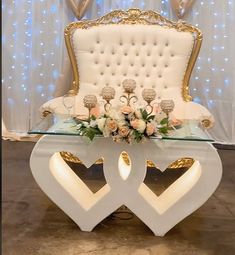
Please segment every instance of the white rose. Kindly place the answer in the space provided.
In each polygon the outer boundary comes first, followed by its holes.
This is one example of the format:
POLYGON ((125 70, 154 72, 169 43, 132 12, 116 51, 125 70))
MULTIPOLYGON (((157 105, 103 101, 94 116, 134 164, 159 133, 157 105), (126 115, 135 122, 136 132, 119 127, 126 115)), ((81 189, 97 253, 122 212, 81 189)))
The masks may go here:
POLYGON ((112 119, 117 120, 124 119, 124 116, 121 114, 120 110, 115 109, 111 109, 109 110, 107 115, 112 119))
POLYGON ((96 127, 97 123, 97 120, 91 120, 90 123, 90 127, 94 127, 92 128, 96 127))
POLYGON ((163 112, 159 112, 161 113, 156 113, 155 118, 154 118, 157 123, 161 123, 159 122, 164 118, 166 118, 166 114, 163 112))
POLYGON ((137 130, 141 133, 143 133, 146 127, 146 124, 144 120, 140 119, 138 121, 138 126, 137 130))
POLYGON ((118 119, 118 121, 117 122, 119 127, 121 127, 125 125, 126 125, 126 121, 123 119, 118 119))
POLYGON ((97 121, 98 129, 102 132, 103 132, 106 120, 106 118, 99 118, 101 119, 97 119, 97 121))
POLYGON ((136 110, 135 113, 136 117, 139 119, 143 118, 142 117, 142 115, 140 111, 140 110, 136 110))
POLYGON ((84 121, 83 124, 87 129, 89 127, 89 123, 84 121))

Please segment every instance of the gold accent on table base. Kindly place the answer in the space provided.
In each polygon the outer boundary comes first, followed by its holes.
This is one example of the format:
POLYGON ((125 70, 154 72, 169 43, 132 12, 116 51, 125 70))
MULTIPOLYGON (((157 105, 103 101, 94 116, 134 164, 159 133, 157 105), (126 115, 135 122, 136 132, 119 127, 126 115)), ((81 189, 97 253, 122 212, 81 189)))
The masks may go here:
POLYGON ((175 29, 180 32, 188 32, 194 35, 194 43, 193 47, 185 73, 183 80, 182 87, 182 96, 184 101, 192 101, 192 97, 189 95, 189 82, 191 74, 200 50, 203 36, 201 31, 198 28, 186 23, 185 21, 174 22, 165 18, 158 13, 151 10, 146 11, 142 11, 138 9, 130 9, 126 11, 120 10, 115 10, 109 13, 102 17, 95 20, 84 20, 77 22, 73 22, 66 26, 64 34, 65 41, 69 57, 71 62, 73 74, 73 81, 71 87, 77 95, 79 88, 79 72, 76 59, 73 48, 73 44, 71 40, 72 35, 76 29, 88 29, 92 27, 104 25, 118 24, 122 24, 134 25, 138 24, 147 25, 156 25, 164 27, 169 28, 175 29))
MULTIPOLYGON (((191 167, 194 162, 194 159, 190 158, 182 158, 177 160, 168 166, 168 168, 172 169, 176 169, 185 167, 187 168, 191 167)), ((82 163, 79 158, 74 155, 71 153, 63 151, 64 152, 60 152, 61 155, 63 159, 69 162, 73 163, 82 164, 82 163)), ((122 152, 122 156, 127 165, 130 165, 130 160, 128 155, 126 152, 122 152)), ((147 166, 150 167, 154 167, 156 168, 155 164, 152 161, 148 160, 147 161, 147 166)), ((97 164, 103 164, 103 159, 99 159, 94 163, 97 164)))

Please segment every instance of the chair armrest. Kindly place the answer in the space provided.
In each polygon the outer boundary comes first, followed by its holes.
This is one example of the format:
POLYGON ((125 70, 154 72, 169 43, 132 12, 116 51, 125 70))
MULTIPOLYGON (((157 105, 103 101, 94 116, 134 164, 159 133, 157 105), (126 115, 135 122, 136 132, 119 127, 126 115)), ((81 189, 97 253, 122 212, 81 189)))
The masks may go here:
POLYGON ((192 119, 199 120, 201 123, 205 128, 209 128, 213 126, 215 121, 213 116, 206 107, 194 102, 179 102, 181 103, 176 103, 176 105, 173 113, 176 118, 179 119, 192 119))
POLYGON ((52 99, 42 105, 39 109, 40 112, 43 117, 47 116, 48 114, 53 113, 63 114, 67 113, 67 111, 62 102, 62 97, 59 97, 52 99))

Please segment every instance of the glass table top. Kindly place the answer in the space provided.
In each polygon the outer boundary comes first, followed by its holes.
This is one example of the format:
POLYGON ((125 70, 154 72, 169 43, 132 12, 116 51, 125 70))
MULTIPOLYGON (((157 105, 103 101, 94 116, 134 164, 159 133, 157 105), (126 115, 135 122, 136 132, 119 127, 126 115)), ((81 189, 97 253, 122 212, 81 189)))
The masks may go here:
MULTIPOLYGON (((75 136, 79 135, 77 128, 77 123, 75 118, 71 118, 68 122, 68 116, 64 115, 56 115, 50 114, 44 118, 36 125, 28 131, 28 134, 51 135, 62 135, 75 136)), ((206 130, 202 128, 198 121, 194 120, 186 120, 188 121, 183 121, 182 125, 179 126, 169 131, 167 135, 162 135, 161 139, 160 137, 151 136, 151 139, 177 140, 196 141, 200 141, 215 142, 210 135, 206 130)))

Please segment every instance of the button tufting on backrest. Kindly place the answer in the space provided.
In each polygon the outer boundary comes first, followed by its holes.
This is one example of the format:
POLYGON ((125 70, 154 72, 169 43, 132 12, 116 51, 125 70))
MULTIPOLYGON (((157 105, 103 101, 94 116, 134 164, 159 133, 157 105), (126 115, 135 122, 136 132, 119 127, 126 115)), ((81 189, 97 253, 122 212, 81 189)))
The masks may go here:
POLYGON ((182 95, 182 83, 193 44, 193 34, 184 32, 178 32, 173 29, 167 29, 163 26, 151 25, 129 25, 114 24, 110 25, 105 25, 95 26, 90 29, 76 29, 72 36, 74 51, 76 57, 79 75, 79 93, 83 96, 87 93, 96 94, 99 101, 98 94, 104 86, 113 86, 117 92, 114 100, 112 100, 112 104, 115 108, 120 103, 119 99, 123 92, 122 83, 124 79, 135 79, 137 85, 135 92, 139 99, 139 104, 143 106, 145 105, 141 96, 143 88, 153 88, 157 93, 156 101, 167 97, 169 93, 178 98, 182 95))

